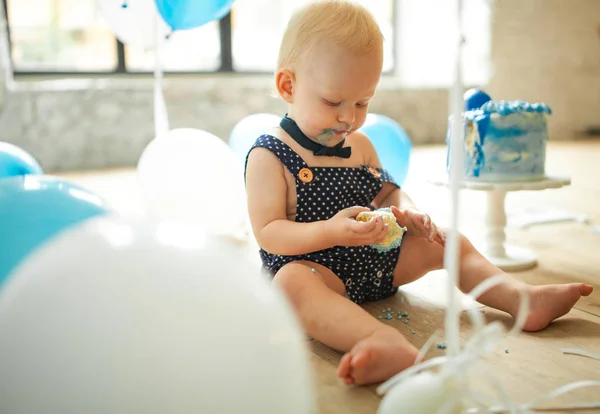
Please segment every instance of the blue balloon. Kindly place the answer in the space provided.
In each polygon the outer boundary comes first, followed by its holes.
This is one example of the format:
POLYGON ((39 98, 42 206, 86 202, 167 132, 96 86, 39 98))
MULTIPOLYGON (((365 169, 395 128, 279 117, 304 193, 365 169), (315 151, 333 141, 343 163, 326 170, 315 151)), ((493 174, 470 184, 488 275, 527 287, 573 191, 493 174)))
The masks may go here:
POLYGON ((365 123, 359 130, 368 136, 375 148, 381 164, 383 168, 387 170, 399 185, 403 185, 408 172, 410 155, 412 144, 409 137, 401 126, 395 121, 385 116, 377 114, 368 114, 365 123))
POLYGON ((256 140, 261 135, 268 132, 269 129, 278 126, 282 117, 273 114, 263 113, 258 113, 247 116, 237 123, 232 130, 228 142, 229 147, 244 163, 248 152, 256 140))
POLYGON ((25 175, 17 177, 11 177, 0 180, 0 286, 19 263, 37 248, 71 226, 93 217, 109 213, 109 209, 101 198, 86 190, 67 181, 45 175, 25 175))
POLYGON ((22 149, 9 143, 4 142, 0 142, 0 178, 10 177, 31 174, 44 174, 43 170, 34 157, 22 149))
POLYGON ((184 30, 196 28, 215 20, 219 20, 228 14, 235 0, 155 0, 159 12, 166 23, 174 30, 184 30))
POLYGON ((480 108, 482 105, 491 100, 491 98, 488 94, 481 90, 477 89, 469 89, 463 96, 465 103, 465 110, 471 110, 480 108))

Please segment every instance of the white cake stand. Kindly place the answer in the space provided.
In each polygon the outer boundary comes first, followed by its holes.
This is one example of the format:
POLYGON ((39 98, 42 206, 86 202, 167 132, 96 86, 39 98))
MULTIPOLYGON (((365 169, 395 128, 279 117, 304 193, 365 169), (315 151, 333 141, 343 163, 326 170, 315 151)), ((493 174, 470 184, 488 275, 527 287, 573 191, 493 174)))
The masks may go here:
MULTIPOLYGON (((505 206, 505 199, 508 191, 530 191, 557 188, 570 185, 570 178, 564 177, 548 177, 541 180, 530 182, 510 182, 500 183, 469 181, 460 182, 462 188, 487 192, 487 207, 485 219, 485 244, 482 252, 487 259, 504 271, 516 271, 529 269, 537 266, 537 257, 533 251, 520 247, 506 244, 506 238, 505 229, 507 224, 505 206)), ((433 185, 448 186, 447 177, 437 180, 430 180, 433 185)))

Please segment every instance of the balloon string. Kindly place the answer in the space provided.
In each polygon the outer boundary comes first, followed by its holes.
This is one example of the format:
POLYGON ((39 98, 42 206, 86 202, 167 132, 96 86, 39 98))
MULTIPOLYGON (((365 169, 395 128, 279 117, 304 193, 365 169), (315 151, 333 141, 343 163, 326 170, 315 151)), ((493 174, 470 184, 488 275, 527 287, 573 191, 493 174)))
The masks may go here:
POLYGON ((455 74, 450 96, 450 108, 452 108, 452 114, 450 150, 451 161, 450 166, 450 176, 451 220, 444 255, 444 265, 448 275, 447 298, 448 302, 445 319, 445 331, 447 342, 448 355, 452 357, 458 355, 460 346, 459 335, 459 309, 456 287, 458 283, 460 252, 460 235, 458 231, 459 211, 459 198, 460 184, 463 174, 463 136, 464 132, 462 118, 464 103, 462 96, 462 49, 463 45, 462 38, 462 0, 457 0, 457 6, 456 13, 458 33, 456 45, 454 66, 455 74))
MULTIPOLYGON (((390 389, 422 371, 440 367, 439 374, 447 378, 456 377, 458 372, 465 372, 470 364, 477 362, 486 353, 491 352, 493 347, 504 334, 505 330, 498 321, 487 325, 482 324, 483 318, 477 310, 475 300, 481 295, 504 282, 509 276, 502 274, 490 278, 480 284, 467 294, 472 301, 468 308, 468 313, 471 318, 475 332, 468 340, 460 354, 454 357, 446 356, 433 358, 426 361, 420 362, 433 342, 432 338, 437 338, 438 332, 434 333, 420 351, 416 364, 391 378, 379 386, 376 391, 380 395, 387 393, 390 389)), ((464 407, 471 396, 470 401, 480 407, 467 409, 466 413, 527 413, 543 411, 551 411, 587 408, 600 408, 600 401, 580 402, 551 408, 539 407, 542 403, 581 388, 600 387, 600 381, 590 380, 572 382, 559 387, 534 399, 528 403, 517 405, 511 400, 507 390, 496 375, 486 367, 480 365, 476 367, 492 384, 495 391, 501 395, 494 397, 501 403, 482 408, 483 402, 478 400, 466 383, 463 389, 463 393, 455 396, 452 400, 445 403, 441 411, 449 412, 453 405, 462 401, 464 407)), ((520 304, 515 324, 509 333, 513 334, 521 331, 529 309, 529 299, 527 293, 523 289, 520 293, 520 304)), ((584 350, 568 348, 564 348, 562 353, 580 355, 596 359, 600 356, 584 350)))
POLYGON ((164 40, 160 33, 160 20, 161 18, 157 12, 154 21, 155 43, 155 51, 154 86, 154 115, 155 137, 169 131, 169 124, 167 108, 163 92, 163 78, 162 55, 162 48, 164 40))
POLYGON ((14 91, 14 76, 12 62, 10 54, 9 36, 8 32, 7 11, 3 5, 0 5, 0 67, 4 72, 5 85, 7 91, 14 91))
POLYGON ((565 354, 569 354, 582 356, 594 359, 600 360, 600 354, 595 354, 585 350, 572 348, 562 348, 561 351, 565 354))

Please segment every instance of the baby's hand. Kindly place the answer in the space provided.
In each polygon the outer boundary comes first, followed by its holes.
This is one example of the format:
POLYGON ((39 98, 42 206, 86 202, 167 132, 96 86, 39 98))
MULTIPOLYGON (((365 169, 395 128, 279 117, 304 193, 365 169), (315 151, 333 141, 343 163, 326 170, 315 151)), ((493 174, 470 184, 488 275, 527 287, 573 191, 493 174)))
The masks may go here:
POLYGON ((350 207, 339 212, 327 221, 329 226, 328 234, 332 239, 332 244, 344 246, 359 246, 375 244, 379 243, 385 239, 388 231, 388 227, 381 218, 372 219, 365 222, 356 221, 355 219, 358 214, 365 211, 370 211, 370 208, 360 207, 350 207))
POLYGON ((428 215, 415 209, 405 209, 401 210, 395 207, 391 207, 392 211, 396 218, 398 224, 407 228, 407 234, 415 236, 427 238, 431 243, 435 241, 444 246, 446 241, 446 234, 436 226, 428 215))

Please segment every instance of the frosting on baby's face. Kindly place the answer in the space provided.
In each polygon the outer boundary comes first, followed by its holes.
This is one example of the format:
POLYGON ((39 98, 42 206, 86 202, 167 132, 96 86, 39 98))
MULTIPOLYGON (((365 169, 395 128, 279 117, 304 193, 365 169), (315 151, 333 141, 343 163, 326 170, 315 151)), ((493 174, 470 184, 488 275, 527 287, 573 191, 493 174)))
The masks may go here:
POLYGON ((294 73, 293 98, 289 106, 289 115, 309 138, 324 145, 333 146, 345 138, 348 133, 359 128, 364 124, 370 100, 374 95, 381 75, 382 59, 377 51, 356 54, 334 44, 321 43, 304 56, 294 73))

